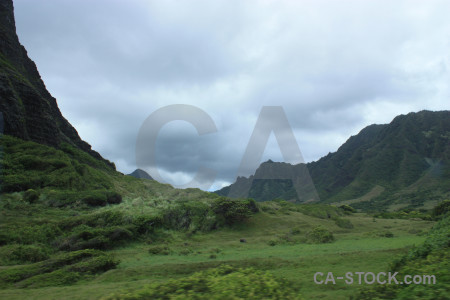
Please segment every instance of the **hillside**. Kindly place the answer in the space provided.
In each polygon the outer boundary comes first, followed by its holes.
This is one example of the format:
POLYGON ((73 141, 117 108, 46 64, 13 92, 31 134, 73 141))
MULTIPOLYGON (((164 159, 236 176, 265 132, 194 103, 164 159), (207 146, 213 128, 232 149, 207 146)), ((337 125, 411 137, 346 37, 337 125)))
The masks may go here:
MULTIPOLYGON (((355 136, 350 137, 335 153, 331 153, 315 162, 306 164, 321 201, 327 203, 344 202, 359 208, 378 209, 409 207, 418 208, 429 202, 435 202, 449 196, 450 184, 450 111, 422 111, 421 112, 398 116, 389 124, 368 126, 355 136)), ((220 195, 227 195, 231 189, 238 191, 251 184, 248 195, 260 202, 277 198, 304 203, 289 179, 284 181, 267 179, 254 181, 261 172, 275 172, 274 178, 280 178, 300 167, 281 163, 266 163, 262 164, 251 178, 238 178, 235 183, 216 192, 220 195)), ((229 195, 241 197, 246 196, 238 193, 229 195)))
POLYGON ((16 32, 12 0, 1 0, 0 5, 0 110, 4 116, 4 134, 9 135, 47 145, 58 147, 63 143, 68 143, 88 153, 95 158, 103 161, 114 168, 114 164, 104 159, 96 152, 92 150, 90 145, 81 139, 75 129, 62 115, 58 107, 56 99, 48 92, 34 62, 29 58, 26 50, 19 42, 16 32))

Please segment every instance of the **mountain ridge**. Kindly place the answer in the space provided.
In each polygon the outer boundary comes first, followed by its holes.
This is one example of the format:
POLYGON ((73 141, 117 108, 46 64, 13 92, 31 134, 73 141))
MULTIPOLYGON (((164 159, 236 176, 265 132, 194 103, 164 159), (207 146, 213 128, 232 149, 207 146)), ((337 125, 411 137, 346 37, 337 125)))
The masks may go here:
MULTIPOLYGON (((392 197, 400 191, 405 191, 429 172, 435 174, 422 180, 424 184, 418 187, 414 187, 415 192, 422 190, 419 194, 423 196, 426 189, 433 195, 433 187, 448 195, 448 190, 450 178, 450 111, 441 111, 433 112, 424 110, 419 112, 396 116, 390 124, 375 124, 365 127, 356 135, 352 136, 335 152, 327 155, 316 161, 287 167, 293 169, 301 165, 306 166, 310 174, 322 202, 330 203, 359 198, 369 193, 376 186, 382 187, 384 191, 373 197, 378 202, 384 202, 383 207, 389 204, 382 197, 392 197)), ((254 177, 242 177, 237 179, 235 183, 215 192, 221 195, 227 196, 231 189, 240 190, 236 185, 250 185, 248 196, 260 201, 271 200, 277 198, 298 202, 303 202, 296 196, 291 184, 285 183, 264 181, 255 184, 251 182, 254 177), (273 197, 269 198, 261 197, 263 189, 273 197)), ((284 163, 273 162, 268 165, 266 161, 256 170, 255 174, 268 167, 274 167, 284 163)), ((390 200, 394 202, 408 202, 404 199, 390 200)), ((242 193, 230 197, 246 197, 242 193)), ((414 197, 403 194, 400 198, 414 197)), ((279 178, 283 175, 278 173, 275 178, 279 178)), ((373 203, 365 203, 370 206, 377 205, 373 203)))
POLYGON ((103 161, 115 169, 115 164, 105 159, 97 152, 92 150, 91 146, 80 138, 76 130, 64 117, 58 108, 57 101, 48 91, 39 73, 35 63, 30 59, 24 46, 20 44, 16 31, 14 13, 14 8, 12 0, 1 0, 0 5, 0 110, 3 114, 4 124, 4 134, 50 146, 59 147, 62 143, 67 143, 80 149, 97 159, 103 161))

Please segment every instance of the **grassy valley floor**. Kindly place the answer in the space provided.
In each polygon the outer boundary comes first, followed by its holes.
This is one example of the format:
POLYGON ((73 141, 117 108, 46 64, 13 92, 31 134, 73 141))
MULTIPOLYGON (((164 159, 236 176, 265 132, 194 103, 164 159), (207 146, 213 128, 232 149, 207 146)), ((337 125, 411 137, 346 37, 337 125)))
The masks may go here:
POLYGON ((336 284, 320 285, 314 284, 313 277, 316 272, 332 272, 336 276, 343 276, 347 272, 389 272, 389 263, 406 254, 411 246, 421 244, 425 239, 424 235, 435 223, 430 221, 403 219, 378 219, 359 213, 343 217, 353 223, 353 228, 346 229, 337 226, 335 221, 327 218, 323 219, 288 210, 269 210, 258 213, 242 224, 206 233, 191 233, 158 229, 153 236, 143 241, 133 242, 111 251, 120 262, 116 268, 95 277, 84 279, 71 286, 0 290, 0 299, 97 299, 128 290, 140 289, 147 284, 183 278, 197 272, 224 264, 236 267, 252 267, 258 270, 268 271, 289 284, 305 299, 347 299, 365 285, 347 285, 341 280, 336 284), (319 244, 305 243, 305 235, 319 224, 334 233, 335 240, 331 243, 319 244), (239 242, 243 238, 247 242, 239 242))

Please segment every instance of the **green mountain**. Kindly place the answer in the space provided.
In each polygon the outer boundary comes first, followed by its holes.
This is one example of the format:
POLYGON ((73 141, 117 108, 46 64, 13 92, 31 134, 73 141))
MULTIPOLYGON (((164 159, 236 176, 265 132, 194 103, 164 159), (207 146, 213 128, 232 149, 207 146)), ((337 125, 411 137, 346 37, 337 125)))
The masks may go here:
POLYGON ((92 150, 90 145, 82 140, 74 128, 62 115, 58 107, 56 99, 48 92, 33 61, 29 58, 25 49, 19 42, 16 32, 12 0, 1 0, 0 5, 0 110, 3 114, 4 124, 4 134, 47 145, 57 147, 64 143, 74 146, 89 154, 96 159, 101 160, 114 169, 114 164, 104 159, 96 152, 92 150))
POLYGON ((320 202, 350 204, 354 207, 368 209, 403 208, 407 207, 416 208, 428 205, 449 196, 450 186, 450 111, 422 111, 398 116, 389 124, 368 126, 356 135, 349 138, 335 153, 331 153, 315 162, 296 165, 268 162, 261 164, 254 176, 238 178, 235 183, 216 192, 220 195, 228 195, 232 197, 244 197, 244 193, 258 201, 264 201, 278 198, 298 202, 304 202, 304 195, 298 195, 298 189, 290 179, 259 179, 259 174, 272 172, 272 178, 292 178, 288 174, 301 167, 308 170, 320 198, 320 202))

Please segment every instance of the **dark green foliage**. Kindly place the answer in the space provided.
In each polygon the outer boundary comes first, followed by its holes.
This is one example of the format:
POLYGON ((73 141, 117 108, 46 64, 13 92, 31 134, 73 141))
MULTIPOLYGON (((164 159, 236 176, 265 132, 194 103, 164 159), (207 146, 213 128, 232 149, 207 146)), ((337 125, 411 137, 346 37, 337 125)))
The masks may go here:
POLYGON ((80 225, 85 225, 91 227, 103 227, 123 225, 126 224, 125 214, 119 210, 109 210, 99 212, 95 212, 78 216, 76 216, 64 219, 58 222, 58 226, 63 230, 70 230, 80 225))
POLYGON ((79 225, 72 230, 73 233, 69 237, 61 238, 56 243, 57 247, 61 250, 74 251, 84 249, 109 249, 116 245, 122 241, 133 239, 133 233, 126 228, 118 226, 104 227, 90 227, 86 225, 79 225))
POLYGON ((335 218, 334 220, 337 226, 342 227, 340 228, 351 229, 354 227, 350 220, 341 218, 335 218))
POLYGON ((24 194, 23 198, 24 200, 25 201, 31 204, 36 202, 39 198, 39 193, 36 191, 32 189, 28 189, 24 194))
POLYGON ((104 272, 115 267, 119 263, 111 255, 97 250, 84 250, 61 254, 53 258, 33 264, 22 266, 18 266, 0 271, 0 287, 4 288, 14 284, 19 287, 37 287, 58 285, 67 284, 72 284, 81 278, 86 276, 104 272))
POLYGON ((437 217, 445 215, 450 211, 450 200, 445 200, 440 203, 433 209, 432 214, 433 217, 437 217))
POLYGON ((192 201, 182 201, 170 206, 162 211, 161 225, 166 228, 171 229, 197 231, 207 231, 228 225, 232 225, 243 221, 249 218, 254 212, 259 211, 253 199, 231 199, 220 197, 208 202, 192 201))
POLYGON ((176 280, 170 280, 166 283, 149 285, 139 290, 111 295, 106 299, 132 299, 136 300, 141 299, 281 299, 300 299, 297 291, 290 287, 288 282, 279 279, 275 277, 270 273, 250 268, 242 269, 225 265, 216 268, 201 272, 195 273, 187 277, 176 280))
POLYGON ((62 234, 61 230, 56 224, 52 223, 48 223, 44 224, 26 225, 20 226, 2 227, 5 229, 0 239, 3 244, 33 244, 37 243, 48 244, 58 236, 62 234))
POLYGON ((307 233, 307 238, 308 242, 313 243, 319 244, 320 243, 330 243, 334 241, 335 240, 333 234, 325 228, 321 226, 318 226, 314 228, 314 229, 307 233))
POLYGON ((376 213, 375 212, 374 217, 378 218, 393 219, 417 219, 430 220, 432 219, 429 213, 414 210, 410 209, 402 209, 402 210, 394 212, 388 212, 376 213))
POLYGON ((88 154, 80 150, 67 145, 63 145, 61 150, 32 142, 26 141, 5 135, 0 140, 0 145, 4 151, 1 163, 3 168, 2 181, 2 192, 10 192, 25 191, 29 189, 34 189, 38 190, 45 187, 56 189, 61 189, 79 191, 103 189, 112 189, 112 183, 109 175, 113 170, 102 161, 96 160, 88 154))
MULTIPOLYGON (((369 211, 379 211, 397 203, 405 203, 413 208, 422 206, 425 202, 442 199, 450 195, 450 130, 450 111, 432 112, 428 111, 398 116, 388 125, 370 125, 348 139, 335 153, 331 153, 317 161, 306 164, 305 172, 295 172, 302 164, 294 165, 272 162, 262 163, 251 178, 239 177, 232 187, 225 187, 215 193, 226 196, 232 190, 243 193, 249 189, 249 196, 259 201, 275 200, 276 198, 301 202, 316 198, 297 194, 297 189, 306 195, 316 188, 322 202, 331 203, 367 196, 365 201, 352 204, 354 208, 369 211), (290 178, 294 174, 300 174, 295 178, 303 183, 294 187, 290 179, 256 179, 262 172, 265 178, 290 178), (307 172, 311 175, 313 186, 309 180, 303 180, 301 175, 307 172), (299 199, 304 196, 304 201, 299 199)), ((241 194, 232 197, 246 196, 241 194)))
POLYGON ((215 228, 216 224, 215 216, 211 213, 209 204, 195 201, 182 201, 184 202, 177 203, 164 210, 162 213, 162 224, 164 228, 179 229, 204 230, 209 230, 215 228))
POLYGON ((298 198, 297 192, 295 190, 291 179, 254 179, 251 187, 248 196, 255 199, 258 199, 258 201, 269 201, 278 198, 288 200, 297 200, 298 198))
POLYGON ((10 245, 6 245, 0 248, 0 265, 13 265, 18 264, 33 263, 48 259, 51 252, 49 248, 41 244, 25 245, 12 244, 10 245))
POLYGON ((160 216, 144 215, 141 215, 134 217, 132 223, 134 226, 136 232, 140 234, 146 234, 152 231, 155 227, 160 226, 162 225, 162 221, 160 216))
POLYGON ((354 213, 357 211, 352 207, 349 205, 342 205, 338 207, 340 208, 347 212, 354 213))
POLYGON ((392 232, 388 231, 387 230, 384 234, 384 237, 390 238, 394 237, 394 234, 392 232))
POLYGON ((166 246, 161 245, 157 245, 157 246, 150 247, 148 251, 150 253, 148 254, 157 255, 169 255, 170 253, 170 249, 166 246))
POLYGON ((252 199, 229 199, 222 197, 215 201, 212 208, 215 214, 224 219, 225 224, 230 225, 239 222, 241 222, 250 217, 253 213, 258 211, 255 201, 252 199))
POLYGON ((322 204, 299 204, 301 205, 297 205, 298 209, 298 211, 304 214, 324 219, 332 219, 337 218, 343 215, 342 211, 336 207, 334 206, 322 204))
POLYGON ((436 224, 429 233, 425 242, 421 245, 410 250, 407 255, 398 260, 394 261, 391 265, 391 272, 399 272, 398 278, 400 282, 405 275, 436 275, 436 284, 428 285, 403 284, 395 285, 382 285, 364 288, 355 298, 360 299, 426 299, 430 300, 435 299, 448 299, 448 292, 450 289, 450 275, 448 271, 450 268, 450 216, 447 216, 436 224))
POLYGON ((119 193, 110 191, 106 194, 107 199, 106 200, 108 204, 120 204, 122 201, 122 197, 119 193))
POLYGON ((52 190, 45 193, 46 197, 46 203, 51 206, 57 207, 72 206, 79 206, 83 204, 90 206, 104 206, 108 204, 119 204, 122 200, 121 195, 115 192, 104 190, 73 191, 59 190, 52 190))

